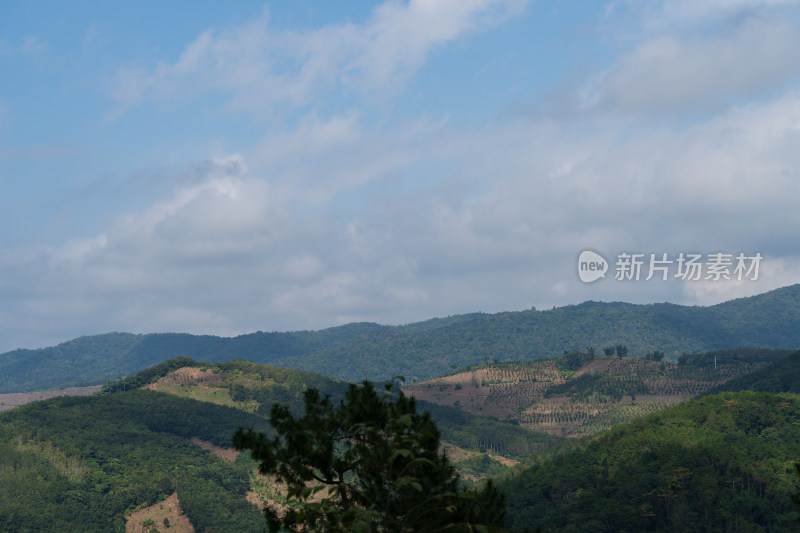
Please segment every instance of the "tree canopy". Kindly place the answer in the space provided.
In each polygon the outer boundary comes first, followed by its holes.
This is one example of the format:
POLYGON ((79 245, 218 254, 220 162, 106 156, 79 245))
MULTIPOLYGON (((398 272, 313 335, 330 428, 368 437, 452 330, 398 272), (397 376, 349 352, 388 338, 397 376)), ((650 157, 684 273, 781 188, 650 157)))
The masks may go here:
POLYGON ((389 383, 381 394, 368 381, 360 385, 350 385, 343 401, 336 405, 313 388, 305 392, 304 414, 296 418, 286 405, 277 404, 272 408, 270 422, 277 434, 271 438, 251 430, 238 429, 233 442, 237 449, 250 451, 262 474, 275 476, 288 487, 289 500, 286 508, 266 507, 265 514, 270 530, 276 532, 282 528, 332 532, 350 531, 403 532, 463 531, 499 531, 505 516, 505 498, 490 481, 479 489, 465 489, 446 455, 440 452, 440 433, 428 413, 417 413, 415 400, 404 395, 389 383))

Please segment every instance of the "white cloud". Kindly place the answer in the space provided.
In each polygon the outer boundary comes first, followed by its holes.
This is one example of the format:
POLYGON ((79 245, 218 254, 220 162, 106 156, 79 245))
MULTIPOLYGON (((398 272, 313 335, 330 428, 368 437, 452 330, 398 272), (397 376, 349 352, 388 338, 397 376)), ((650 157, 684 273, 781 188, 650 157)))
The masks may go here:
POLYGON ((171 98, 180 95, 184 97, 204 91, 221 90, 232 93, 230 104, 234 109, 268 114, 274 104, 305 105, 321 94, 339 88, 362 95, 378 91, 393 91, 424 64, 427 55, 436 48, 472 32, 484 30, 521 11, 526 2, 522 0, 413 0, 407 4, 389 2, 379 5, 364 24, 338 24, 304 32, 281 31, 270 27, 267 13, 250 23, 220 31, 208 30, 187 46, 175 62, 160 62, 153 68, 130 66, 117 71, 110 85, 110 96, 120 104, 109 116, 113 117, 151 97, 171 98))
POLYGON ((720 282, 711 280, 686 283, 683 285, 685 294, 688 300, 700 302, 704 305, 713 305, 737 298, 752 296, 800 282, 800 255, 785 257, 766 257, 762 262, 757 281, 749 280, 720 282))
POLYGON ((590 299, 711 303, 800 281, 796 236, 800 228, 799 195, 800 93, 781 88, 797 71, 798 34, 792 25, 774 17, 744 17, 721 33, 646 35, 592 86, 593 107, 606 112, 580 114, 562 122, 508 119, 462 129, 444 120, 379 123, 356 105, 327 114, 315 108, 315 97, 337 88, 362 94, 393 89, 419 70, 432 51, 508 16, 516 6, 507 2, 384 3, 364 24, 343 24, 297 34, 271 29, 266 16, 240 27, 203 32, 174 62, 119 70, 115 97, 123 109, 148 100, 219 89, 230 95, 230 105, 245 109, 310 104, 288 127, 276 120, 258 142, 238 154, 198 164, 197 180, 159 180, 180 186, 145 209, 123 215, 93 235, 57 246, 0 251, 0 330, 8 348, 32 344, 44 322, 57 337, 114 330, 232 334, 252 330, 319 328, 357 319, 397 323, 462 312, 548 307, 590 299), (578 251, 590 246, 604 253, 702 251, 761 252, 766 258, 761 282, 748 284, 616 283, 609 279, 588 287, 577 280, 574 261, 578 251), (697 109, 706 110, 701 121, 647 123, 647 114, 697 109), (732 107, 728 101, 756 93, 761 101, 732 107))
POLYGON ((707 304, 800 281, 796 240, 800 219, 793 204, 800 195, 800 157, 793 148, 800 134, 800 94, 790 92, 770 102, 739 107, 690 128, 647 130, 631 140, 624 122, 598 117, 593 124, 520 122, 465 131, 439 124, 369 130, 353 116, 322 121, 312 117, 294 133, 265 140, 262 155, 232 156, 205 164, 205 178, 143 211, 122 216, 97 236, 56 247, 9 251, 0 255, 0 283, 9 340, 22 338, 30 324, 56 324, 52 335, 125 330, 233 334, 246 331, 318 328, 354 320, 400 323, 460 312, 539 308, 594 299, 647 302, 657 300, 707 304), (652 252, 702 251, 761 252, 766 257, 760 281, 746 284, 617 283, 610 279, 588 287, 576 280, 574 260, 578 251, 588 246, 609 255, 625 249, 652 252), (337 192, 303 202, 307 190, 328 187, 337 192), (415 180, 413 170, 421 166, 431 174, 424 180, 415 180), (367 170, 353 183, 346 178, 357 166, 367 170), (369 185, 378 180, 390 180, 377 191, 369 185), (359 154, 340 155, 365 143, 359 154), (288 171, 302 168, 302 180, 288 171), (312 158, 297 147, 308 145, 312 158), (93 331, 79 329, 92 323, 93 331))
POLYGON ((37 56, 42 55, 48 52, 49 48, 49 44, 47 40, 43 40, 36 36, 28 36, 23 43, 21 50, 24 55, 37 56))
POLYGON ((728 104, 736 98, 757 95, 763 91, 772 89, 800 76, 800 36, 795 25, 776 17, 748 17, 728 31, 709 35, 700 34, 688 37, 675 33, 648 38, 617 59, 616 64, 583 90, 584 109, 596 108, 631 113, 673 113, 698 109, 717 108, 728 104))
POLYGON ((758 12, 786 6, 796 5, 800 3, 796 0, 666 0, 660 7, 649 21, 650 27, 659 27, 702 23, 731 17, 746 12, 758 12))

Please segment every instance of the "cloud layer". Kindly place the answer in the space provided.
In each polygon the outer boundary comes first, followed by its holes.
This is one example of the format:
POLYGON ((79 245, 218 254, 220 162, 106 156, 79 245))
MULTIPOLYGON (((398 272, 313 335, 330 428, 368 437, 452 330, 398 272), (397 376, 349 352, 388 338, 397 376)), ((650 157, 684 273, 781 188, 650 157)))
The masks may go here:
MULTIPOLYGON (((178 55, 150 65, 134 62, 115 70, 108 83, 109 124, 150 107, 218 103, 220 113, 252 116, 258 135, 191 163, 193 180, 175 180, 175 189, 144 208, 129 209, 89 235, 51 246, 36 245, 0 251, 0 321, 5 340, 0 349, 41 345, 82 334, 110 331, 181 331, 230 335, 248 331, 320 328, 357 320, 400 323, 455 313, 549 307, 592 299, 709 304, 800 282, 799 210, 800 54, 794 6, 787 2, 666 2, 651 11, 633 14, 637 31, 614 44, 622 48, 608 64, 597 65, 569 87, 558 113, 508 115, 507 108, 470 127, 453 117, 385 112, 422 83, 430 57, 481 34, 497 31, 537 7, 509 1, 419 1, 380 4, 360 23, 334 23, 306 31, 273 27, 268 11, 244 25, 202 31, 178 55), (587 247, 612 257, 619 251, 760 253, 766 258, 758 282, 617 282, 610 278, 587 286, 577 279, 575 257, 587 247)), ((623 8, 612 5, 604 12, 613 18, 623 8)))

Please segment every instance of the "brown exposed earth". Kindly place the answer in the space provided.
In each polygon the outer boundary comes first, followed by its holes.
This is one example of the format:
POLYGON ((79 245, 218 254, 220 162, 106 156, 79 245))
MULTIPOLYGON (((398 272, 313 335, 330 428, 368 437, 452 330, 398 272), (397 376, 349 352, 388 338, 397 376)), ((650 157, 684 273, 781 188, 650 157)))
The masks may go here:
POLYGON ((14 393, 0 394, 0 411, 4 411, 12 409, 15 407, 36 401, 39 401, 62 396, 89 396, 102 389, 102 385, 95 385, 97 386, 75 387, 57 390, 49 390, 21 393, 14 393))
POLYGON ((223 380, 221 374, 213 372, 211 369, 204 370, 194 367, 182 367, 172 372, 161 378, 154 384, 149 385, 145 388, 155 389, 154 385, 158 384, 169 385, 201 385, 214 386, 221 385, 223 380))
POLYGON ((238 456, 240 452, 231 448, 225 448, 217 446, 210 442, 201 440, 197 436, 190 439, 191 443, 196 445, 203 449, 212 453, 221 459, 227 462, 234 462, 238 456))
POLYGON ((175 533, 195 533, 194 529, 188 518, 181 510, 177 493, 174 493, 163 501, 130 514, 126 520, 126 533, 148 533, 154 529, 162 533, 166 532, 175 533), (169 527, 166 526, 165 519, 168 521, 169 527))

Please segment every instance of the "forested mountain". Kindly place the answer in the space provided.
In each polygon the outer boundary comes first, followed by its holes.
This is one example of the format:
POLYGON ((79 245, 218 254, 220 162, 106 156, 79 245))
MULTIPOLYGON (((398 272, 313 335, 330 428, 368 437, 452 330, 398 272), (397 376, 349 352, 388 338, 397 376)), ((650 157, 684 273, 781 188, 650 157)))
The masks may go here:
POLYGON ((487 361, 525 361, 558 356, 567 351, 624 344, 632 356, 640 356, 653 349, 665 352, 668 360, 674 360, 682 354, 736 347, 760 347, 790 349, 800 348, 800 284, 752 297, 739 299, 708 307, 691 307, 668 304, 641 305, 591 302, 547 310, 463 315, 402 326, 380 326, 376 324, 354 324, 313 332, 257 333, 231 338, 177 334, 130 335, 121 333, 82 338, 41 350, 18 350, 0 355, 0 392, 18 392, 29 390, 95 384, 137 371, 170 358, 184 356, 213 361, 224 361, 237 358, 284 367, 311 370, 350 381, 388 378, 394 375, 420 380, 443 375, 457 368, 487 361))
POLYGON ((800 455, 800 396, 792 394, 771 394, 746 391, 706 396, 613 429, 591 440, 585 445, 536 464, 501 485, 507 495, 509 506, 508 524, 516 530, 541 528, 543 532, 558 532, 794 531, 798 524, 798 511, 790 500, 800 489, 794 466, 800 455))
POLYGON ((0 392, 18 392, 94 384, 129 375, 172 358, 188 355, 199 360, 225 361, 240 358, 266 362, 276 357, 312 353, 337 344, 350 342, 374 329, 383 329, 380 325, 359 323, 314 332, 256 333, 230 338, 173 333, 145 334, 114 333, 83 337, 62 343, 54 347, 32 350, 19 349, 0 355, 0 392))

